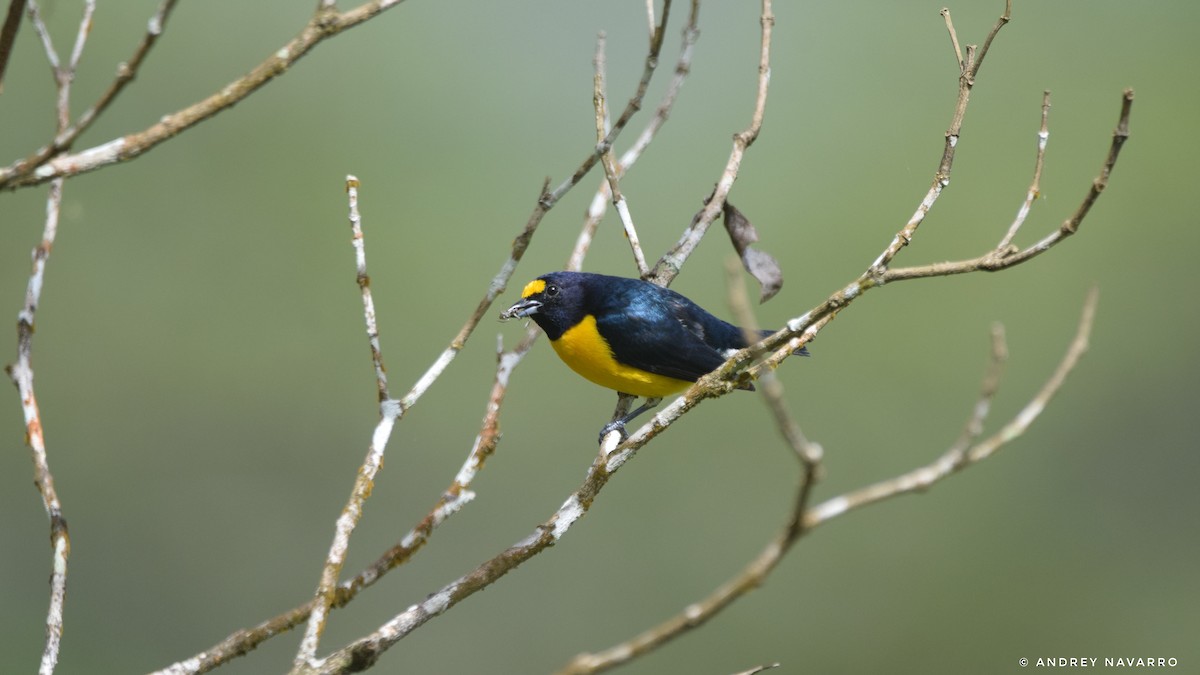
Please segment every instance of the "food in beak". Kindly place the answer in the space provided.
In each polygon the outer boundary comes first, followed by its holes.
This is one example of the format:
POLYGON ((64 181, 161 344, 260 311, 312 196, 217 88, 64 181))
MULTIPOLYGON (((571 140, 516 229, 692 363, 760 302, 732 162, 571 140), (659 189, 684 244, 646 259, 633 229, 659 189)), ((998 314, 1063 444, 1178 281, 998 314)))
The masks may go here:
POLYGON ((527 317, 536 313, 542 303, 534 300, 525 299, 518 302, 506 310, 500 313, 500 320, 506 320, 519 317, 527 317))

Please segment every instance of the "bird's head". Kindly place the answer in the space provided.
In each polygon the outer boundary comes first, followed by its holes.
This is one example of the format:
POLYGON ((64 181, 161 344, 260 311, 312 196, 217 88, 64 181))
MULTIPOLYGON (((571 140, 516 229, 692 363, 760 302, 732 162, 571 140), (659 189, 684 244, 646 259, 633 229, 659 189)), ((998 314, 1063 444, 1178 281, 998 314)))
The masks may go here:
POLYGON ((540 276, 526 285, 523 290, 521 299, 499 315, 501 320, 524 317, 531 318, 549 334, 552 339, 556 339, 566 330, 578 322, 583 312, 585 286, 582 275, 569 272, 555 272, 540 276))

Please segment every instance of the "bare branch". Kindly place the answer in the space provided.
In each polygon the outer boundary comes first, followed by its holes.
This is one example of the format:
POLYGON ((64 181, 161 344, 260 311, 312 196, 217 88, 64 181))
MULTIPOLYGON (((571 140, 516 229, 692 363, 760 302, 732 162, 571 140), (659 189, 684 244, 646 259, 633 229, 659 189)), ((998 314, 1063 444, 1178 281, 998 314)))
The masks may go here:
POLYGON ((1024 201, 1008 231, 995 248, 1000 251, 1008 248, 1030 212, 1034 201, 1040 194, 1040 181, 1044 163, 1044 159, 1049 137, 1048 122, 1048 117, 1050 106, 1050 91, 1044 91, 1041 118, 1041 126, 1037 135, 1037 149, 1033 177, 1024 201))
POLYGON ((116 76, 113 81, 94 104, 82 114, 75 123, 56 136, 52 144, 42 149, 33 157, 26 159, 25 163, 31 165, 40 163, 53 154, 70 148, 78 137, 97 119, 136 76, 146 56, 162 34, 168 19, 178 0, 164 0, 147 24, 147 30, 138 46, 129 60, 118 65, 116 76))
MULTIPOLYGON (((6 169, 14 175, 23 175, 33 167, 40 165, 53 155, 70 149, 78 137, 99 117, 134 78, 149 51, 163 31, 168 18, 178 0, 165 0, 148 22, 147 32, 129 60, 118 65, 116 77, 95 103, 81 115, 73 125, 66 126, 58 132, 52 142, 40 148, 29 156, 6 169)), ((0 177, 4 176, 4 171, 0 171, 0 177)))
POLYGON ((53 548, 50 599, 46 622, 46 640, 39 669, 40 675, 50 675, 56 666, 63 629, 67 568, 70 551, 70 541, 67 524, 49 465, 44 429, 35 392, 32 353, 35 318, 44 282, 45 268, 56 237, 62 198, 62 179, 50 184, 44 230, 41 242, 33 251, 33 268, 28 283, 24 304, 18 316, 17 329, 18 350, 16 363, 5 367, 19 393, 24 420, 26 442, 30 448, 34 467, 34 482, 42 498, 44 508, 50 521, 51 544, 53 548))
MULTIPOLYGON (((131 159, 155 147, 159 144, 230 107, 286 71, 299 59, 324 40, 362 23, 399 4, 403 0, 375 0, 343 12, 337 12, 333 7, 321 6, 299 34, 248 73, 210 96, 183 109, 163 116, 158 122, 147 128, 73 154, 56 154, 34 164, 22 160, 0 170, 0 189, 10 189, 43 183, 55 177, 68 177, 131 159)), ((36 151, 31 157, 38 157, 41 153, 36 151)))
POLYGON ((371 354, 372 363, 376 374, 378 397, 379 402, 387 401, 390 397, 385 366, 383 361, 376 318, 376 314, 370 287, 370 279, 366 268, 365 244, 358 204, 358 189, 360 185, 357 177, 347 175, 346 184, 348 199, 349 217, 352 233, 352 245, 355 251, 356 273, 356 282, 360 289, 364 311, 364 317, 371 354))
POLYGON ((876 279, 882 275, 902 248, 911 242, 918 228, 937 200, 943 189, 949 185, 955 153, 961 134, 961 128, 977 73, 987 48, 1001 28, 1007 23, 1011 4, 989 34, 985 43, 985 50, 976 56, 976 48, 972 45, 967 46, 967 57, 963 58, 956 33, 948 10, 941 11, 952 39, 961 68, 957 98, 950 125, 946 131, 943 155, 928 191, 911 218, 894 238, 891 243, 869 267, 867 275, 876 279))
POLYGON ((80 25, 69 61, 68 68, 72 78, 82 56, 82 54, 87 38, 90 33, 91 27, 96 5, 94 0, 85 0, 84 6, 84 10, 80 25))
POLYGON ((957 34, 956 30, 952 21, 949 8, 943 8, 940 12, 944 19, 952 42, 952 46, 954 50, 957 64, 959 64, 960 72, 965 70, 966 64, 957 34))
POLYGON ((991 404, 998 390, 1008 356, 1004 327, 999 323, 995 323, 992 328, 992 348, 989 355, 989 364, 981 385, 980 393, 972 414, 965 425, 960 436, 951 447, 950 452, 961 455, 974 442, 981 436, 986 419, 991 409, 991 404))
POLYGON ((971 66, 971 75, 972 79, 977 75, 984 59, 989 50, 994 39, 1002 28, 1010 21, 1012 12, 1012 0, 1006 0, 1006 5, 1003 14, 999 17, 991 30, 985 39, 982 48, 978 51, 978 55, 971 66))
POLYGON ((1106 186, 1124 143, 1129 138, 1129 122, 1134 91, 1127 90, 1123 93, 1119 121, 1113 133, 1112 142, 1099 174, 1093 181, 1087 193, 1075 212, 1062 223, 1059 228, 1036 243, 1024 249, 1016 250, 1010 246, 995 249, 973 259, 894 269, 889 270, 880 277, 880 283, 910 279, 966 273, 977 271, 999 271, 1025 262, 1043 253, 1078 231, 1079 226, 1106 186))

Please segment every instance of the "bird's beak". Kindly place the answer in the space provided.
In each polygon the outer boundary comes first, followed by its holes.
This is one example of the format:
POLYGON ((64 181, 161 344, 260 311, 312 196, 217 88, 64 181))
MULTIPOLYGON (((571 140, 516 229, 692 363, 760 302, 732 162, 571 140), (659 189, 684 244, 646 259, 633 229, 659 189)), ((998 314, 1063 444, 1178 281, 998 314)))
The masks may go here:
POLYGON ((527 317, 536 313, 543 304, 536 300, 526 298, 518 302, 500 314, 500 320, 506 320, 519 317, 527 317))

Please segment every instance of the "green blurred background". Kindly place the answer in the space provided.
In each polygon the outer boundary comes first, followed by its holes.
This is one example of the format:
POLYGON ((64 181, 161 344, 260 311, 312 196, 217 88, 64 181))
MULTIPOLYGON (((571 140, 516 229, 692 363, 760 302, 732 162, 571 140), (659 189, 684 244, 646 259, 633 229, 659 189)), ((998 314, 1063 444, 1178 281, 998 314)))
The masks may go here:
MULTIPOLYGON (((610 101, 623 106, 639 77, 646 40, 642 2, 445 3, 412 1, 324 44, 249 99, 136 160, 69 180, 38 320, 34 364, 51 460, 73 537, 61 673, 130 673, 160 668, 308 598, 377 416, 346 218, 344 175, 358 174, 373 285, 393 392, 406 392, 473 310, 530 211, 545 175, 558 184, 594 144, 590 68, 596 31, 608 31, 610 101)), ((781 369, 792 411, 827 452, 819 500, 929 462, 954 439, 973 404, 994 320, 1006 325, 1012 359, 988 429, 995 430, 1030 398, 1066 350, 1088 287, 1100 285, 1101 301, 1091 351, 1032 431, 989 461, 917 495, 843 516, 803 540, 765 585, 698 630, 624 669, 629 673, 728 673, 779 660, 781 673, 1016 673, 1019 657, 1176 657, 1181 672, 1200 668, 1197 497, 1198 310, 1194 298, 1198 111, 1195 2, 1021 1, 990 54, 972 98, 951 184, 900 264, 973 257, 1000 239, 1028 186, 1043 88, 1054 92, 1043 195, 1018 242, 1032 243, 1072 213, 1101 165, 1125 86, 1137 89, 1131 136, 1110 186, 1078 235, 1035 262, 998 274, 903 283, 871 293, 823 331, 811 357, 781 369)), ((420 630, 386 655, 377 672, 532 673, 552 671, 578 652, 606 647, 673 614, 739 570, 783 524, 798 474, 757 396, 736 395, 703 405, 628 464, 559 545, 420 630)), ((751 217, 787 276, 781 295, 758 310, 764 325, 780 325, 857 276, 912 213, 938 165, 958 75, 937 3, 778 3, 770 96, 763 136, 749 152, 730 199, 751 217)), ((570 374, 541 343, 516 372, 502 419, 504 441, 474 485, 479 498, 443 526, 420 555, 331 619, 325 650, 364 633, 532 531, 581 481, 614 396, 570 374)), ((706 3, 692 73, 661 136, 623 183, 649 258, 673 243, 711 187, 751 110, 759 34, 756 3, 706 3)), ((410 528, 440 494, 470 449, 492 380, 497 333, 511 346, 522 327, 493 321, 498 302, 452 367, 397 428, 346 566, 357 571, 410 528)), ((299 31, 316 2, 222 2, 182 2, 137 80, 76 147, 85 148, 146 126, 239 77, 299 31)), ((41 651, 51 553, 14 393, 0 411, 0 672, 31 672, 41 651)), ((39 43, 24 24, 0 101, 0 163, 24 156, 51 134, 53 89, 39 43)), ((0 194, 0 310, 15 319, 43 222, 45 187, 0 194)), ((97 96, 140 36, 156 2, 101 3, 75 89, 76 113, 97 96)), ((599 176, 594 174, 546 217, 502 302, 513 299, 526 279, 563 265, 599 176)), ((731 246, 714 230, 673 286, 724 316, 723 264, 731 246)), ((627 247, 610 214, 584 268, 632 276, 627 247)), ((284 672, 299 636, 277 638, 223 672, 284 672)), ((962 41, 980 43, 1003 6, 999 1, 952 5, 962 41)), ((678 5, 646 111, 653 111, 675 60, 686 6, 678 5)), ((80 3, 44 2, 59 48, 69 48, 80 3)), ((12 329, 1 361, 16 358, 12 329)))

